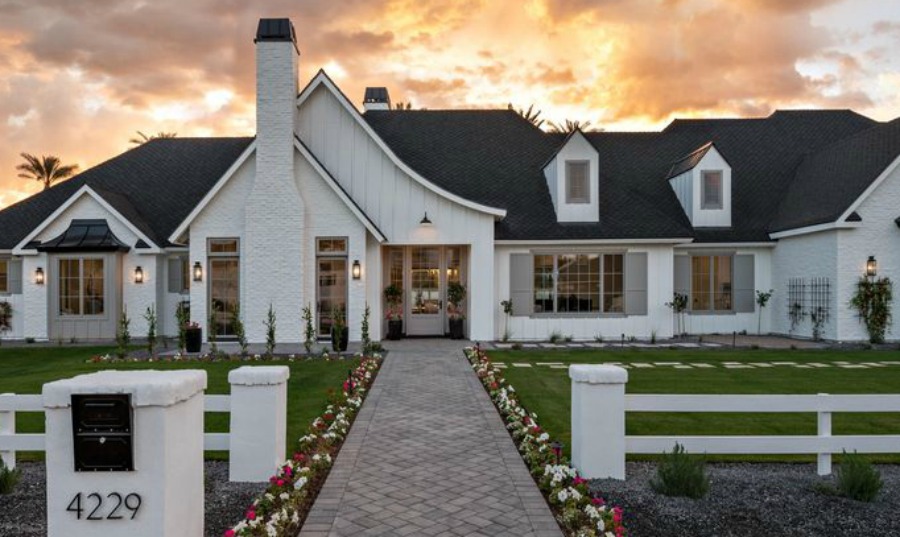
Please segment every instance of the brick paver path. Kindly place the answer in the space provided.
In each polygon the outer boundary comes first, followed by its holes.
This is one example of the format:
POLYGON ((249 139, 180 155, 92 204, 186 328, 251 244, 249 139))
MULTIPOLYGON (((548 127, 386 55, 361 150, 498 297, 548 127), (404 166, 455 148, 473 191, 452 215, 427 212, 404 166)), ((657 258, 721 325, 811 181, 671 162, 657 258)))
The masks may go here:
POLYGON ((461 345, 446 340, 412 341, 395 344, 362 408, 300 535, 304 537, 333 536, 397 536, 412 535, 469 536, 562 537, 559 529, 482 386, 462 354, 461 345))

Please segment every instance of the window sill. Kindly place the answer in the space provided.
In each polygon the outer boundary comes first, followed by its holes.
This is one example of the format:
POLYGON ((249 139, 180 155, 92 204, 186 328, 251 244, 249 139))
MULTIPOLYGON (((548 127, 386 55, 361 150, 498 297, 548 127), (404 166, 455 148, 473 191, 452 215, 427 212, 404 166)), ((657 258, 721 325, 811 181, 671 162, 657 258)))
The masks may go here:
MULTIPOLYGON (((600 319, 625 318, 627 315, 623 313, 535 313, 527 316, 528 318, 535 319, 600 319)), ((518 316, 522 318, 526 316, 518 316)))
POLYGON ((730 310, 711 310, 707 311, 687 311, 686 313, 691 316, 725 316, 736 315, 737 312, 730 310))

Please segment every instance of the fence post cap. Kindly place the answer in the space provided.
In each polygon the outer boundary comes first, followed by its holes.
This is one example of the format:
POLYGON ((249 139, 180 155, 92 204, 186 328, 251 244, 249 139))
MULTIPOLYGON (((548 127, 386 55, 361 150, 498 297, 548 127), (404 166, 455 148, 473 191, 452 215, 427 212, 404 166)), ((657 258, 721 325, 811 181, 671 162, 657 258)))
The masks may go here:
POLYGON ((205 370, 184 370, 170 371, 148 370, 106 370, 89 374, 85 374, 44 384, 42 389, 44 408, 65 408, 71 406, 71 394, 89 394, 128 393, 132 395, 131 401, 132 407, 160 406, 166 407, 188 400, 195 395, 205 390, 207 386, 207 374, 205 370))
POLYGON ((246 386, 265 385, 276 385, 285 383, 290 376, 290 369, 286 366, 244 366, 231 370, 228 375, 228 380, 231 385, 242 385, 246 386))
POLYGON ((577 364, 569 366, 569 376, 575 382, 594 384, 623 384, 628 382, 628 371, 622 367, 604 364, 577 364))

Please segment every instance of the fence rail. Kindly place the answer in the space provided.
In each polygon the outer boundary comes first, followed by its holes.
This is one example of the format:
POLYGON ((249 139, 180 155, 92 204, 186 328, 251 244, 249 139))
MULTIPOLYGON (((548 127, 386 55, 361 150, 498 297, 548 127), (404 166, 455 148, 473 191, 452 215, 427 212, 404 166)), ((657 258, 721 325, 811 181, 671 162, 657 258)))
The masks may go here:
POLYGON ((821 476, 832 472, 832 454, 855 451, 863 453, 900 453, 900 435, 832 435, 832 413, 871 413, 900 412, 900 394, 868 395, 845 394, 781 395, 691 395, 624 394, 628 372, 615 366, 601 365, 577 365, 570 368, 572 383, 572 440, 573 463, 589 477, 607 477, 624 478, 626 454, 657 454, 672 450, 676 443, 682 445, 690 453, 772 455, 817 454, 817 471, 821 476), (626 436, 624 424, 626 412, 756 413, 816 413, 818 434, 805 436, 786 435, 772 436, 677 436, 626 436))

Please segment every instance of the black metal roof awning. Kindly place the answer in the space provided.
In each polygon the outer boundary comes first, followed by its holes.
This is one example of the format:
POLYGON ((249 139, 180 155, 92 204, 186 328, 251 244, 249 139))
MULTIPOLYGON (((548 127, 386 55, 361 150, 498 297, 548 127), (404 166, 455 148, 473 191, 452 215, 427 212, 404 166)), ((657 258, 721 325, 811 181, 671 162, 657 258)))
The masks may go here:
POLYGON ((56 238, 43 242, 35 248, 41 252, 91 252, 128 251, 130 247, 117 238, 113 233, 104 219, 76 219, 71 222, 69 228, 56 238))

